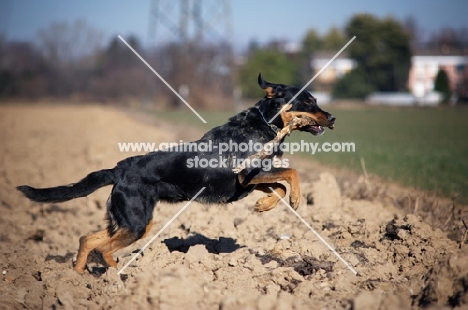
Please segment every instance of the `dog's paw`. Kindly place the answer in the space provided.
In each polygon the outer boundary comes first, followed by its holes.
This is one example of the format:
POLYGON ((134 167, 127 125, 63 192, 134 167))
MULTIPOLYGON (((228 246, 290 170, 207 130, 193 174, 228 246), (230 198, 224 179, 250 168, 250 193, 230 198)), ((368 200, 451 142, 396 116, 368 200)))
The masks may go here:
POLYGON ((278 201, 277 197, 271 196, 266 196, 268 197, 264 197, 258 200, 254 206, 255 211, 259 212, 263 212, 268 211, 272 209, 276 206, 278 201))
POLYGON ((79 266, 75 265, 73 269, 78 273, 81 275, 84 274, 85 268, 85 266, 79 266))

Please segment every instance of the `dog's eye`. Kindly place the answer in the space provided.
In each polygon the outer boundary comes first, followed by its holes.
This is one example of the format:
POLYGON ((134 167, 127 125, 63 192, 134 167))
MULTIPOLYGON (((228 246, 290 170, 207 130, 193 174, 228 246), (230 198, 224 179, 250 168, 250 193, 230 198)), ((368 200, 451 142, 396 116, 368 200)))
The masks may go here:
POLYGON ((316 103, 316 98, 312 97, 310 97, 304 102, 308 105, 310 105, 314 103, 315 101, 316 103))

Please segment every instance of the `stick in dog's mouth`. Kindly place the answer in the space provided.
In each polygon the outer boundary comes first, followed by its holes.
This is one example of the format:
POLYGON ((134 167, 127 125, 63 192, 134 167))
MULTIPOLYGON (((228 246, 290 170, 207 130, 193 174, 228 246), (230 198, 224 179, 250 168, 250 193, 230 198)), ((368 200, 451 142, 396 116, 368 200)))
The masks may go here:
MULTIPOLYGON (((268 156, 265 147, 266 144, 274 145, 280 142, 285 136, 289 135, 292 131, 297 130, 306 131, 310 132, 315 135, 321 135, 324 131, 323 126, 319 125, 317 121, 311 117, 303 115, 297 115, 292 118, 287 124, 284 128, 279 131, 274 139, 264 144, 264 148, 260 151, 248 157, 249 158, 232 170, 236 175, 246 168, 246 163, 250 162, 254 159, 262 159, 268 156)), ((334 127, 332 125, 327 128, 334 127)))

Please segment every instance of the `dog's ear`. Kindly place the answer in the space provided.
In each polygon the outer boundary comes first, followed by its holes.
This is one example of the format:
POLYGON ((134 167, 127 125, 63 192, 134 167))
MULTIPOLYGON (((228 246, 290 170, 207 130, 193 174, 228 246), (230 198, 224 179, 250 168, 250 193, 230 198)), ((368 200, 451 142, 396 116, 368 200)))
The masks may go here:
POLYGON ((261 88, 265 91, 267 98, 271 98, 275 96, 276 94, 276 88, 277 88, 275 84, 270 83, 263 79, 263 78, 260 72, 258 76, 258 83, 261 88))

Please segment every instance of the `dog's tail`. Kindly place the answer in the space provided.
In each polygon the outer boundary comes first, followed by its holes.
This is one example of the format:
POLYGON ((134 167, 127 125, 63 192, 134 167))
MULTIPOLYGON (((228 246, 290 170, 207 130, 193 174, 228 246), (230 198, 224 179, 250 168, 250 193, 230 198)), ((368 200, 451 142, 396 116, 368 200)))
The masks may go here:
POLYGON ((90 173, 80 181, 69 185, 47 188, 35 188, 25 185, 16 188, 23 193, 26 197, 33 201, 50 203, 55 202, 64 202, 75 198, 87 196, 101 187, 114 184, 114 169, 107 169, 90 173))

